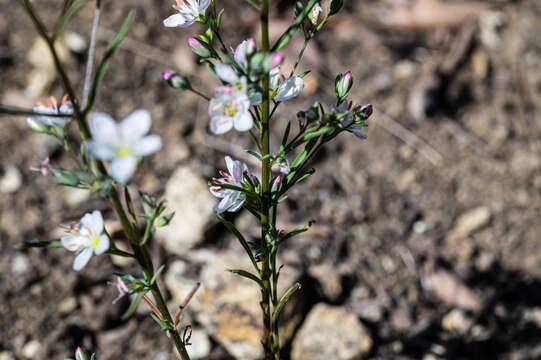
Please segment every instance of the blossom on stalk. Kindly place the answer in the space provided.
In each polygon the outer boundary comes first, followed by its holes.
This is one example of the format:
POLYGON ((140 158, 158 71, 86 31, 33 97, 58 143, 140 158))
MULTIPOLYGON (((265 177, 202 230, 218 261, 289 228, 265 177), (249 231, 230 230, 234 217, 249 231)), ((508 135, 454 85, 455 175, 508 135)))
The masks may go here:
POLYGON ((269 74, 270 78, 270 82, 271 96, 276 102, 281 102, 289 100, 298 96, 304 87, 304 82, 302 78, 295 76, 285 79, 281 75, 279 66, 272 68, 269 74))
POLYGON ((215 70, 216 74, 221 80, 235 88, 239 91, 248 95, 250 101, 250 105, 259 105, 262 101, 262 96, 259 92, 253 91, 249 92, 247 82, 246 76, 239 76, 235 70, 231 65, 220 63, 215 64, 215 70))
POLYGON ((248 95, 244 92, 240 91, 233 87, 225 86, 221 86, 216 89, 216 96, 210 100, 209 109, 209 116, 211 117, 210 126, 210 130, 216 134, 223 134, 234 128, 239 131, 248 131, 253 126, 253 120, 249 111, 251 103, 248 95))
POLYGON ((163 21, 164 26, 169 27, 187 27, 191 25, 200 18, 201 15, 203 15, 210 4, 211 0, 176 0, 176 4, 173 5, 173 8, 178 11, 178 13, 170 16, 163 21))
POLYGON ((66 93, 59 103, 57 99, 53 96, 49 97, 47 105, 41 102, 38 102, 36 107, 32 108, 34 112, 39 113, 44 115, 35 115, 29 116, 26 120, 28 124, 33 130, 41 132, 45 131, 45 127, 52 126, 63 126, 70 122, 73 111, 72 103, 68 99, 68 97, 66 93), (51 114, 56 115, 66 115, 66 117, 52 116, 46 116, 51 114))
POLYGON ((250 38, 243 41, 238 45, 234 51, 234 59, 241 67, 246 68, 247 66, 247 57, 252 54, 253 54, 256 48, 256 44, 254 38, 250 38))
MULTIPOLYGON (((210 192, 215 196, 222 199, 213 209, 219 214, 225 212, 225 211, 234 212, 238 211, 242 206, 246 199, 246 195, 244 192, 223 187, 219 185, 210 186, 210 192)), ((225 160, 229 173, 220 170, 221 178, 213 178, 213 182, 219 184, 225 184, 237 186, 242 188, 244 173, 251 178, 255 177, 250 173, 246 164, 227 156, 226 155, 225 160)))
POLYGON ((136 110, 125 118, 120 124, 116 123, 113 118, 106 114, 102 113, 91 113, 89 122, 92 139, 89 143, 89 151, 96 157, 103 160, 112 160, 111 172, 114 179, 119 182, 125 182, 130 179, 135 171, 137 164, 137 157, 151 154, 157 151, 161 148, 162 144, 161 138, 156 135, 151 135, 145 136, 149 131, 151 124, 151 117, 149 112, 145 110, 136 110))
POLYGON ((291 170, 289 161, 286 158, 282 157, 278 157, 274 162, 271 168, 274 171, 278 171, 285 175, 289 174, 291 170))
POLYGON ((89 261, 93 254, 100 255, 107 251, 110 245, 109 237, 104 232, 104 224, 102 215, 100 211, 96 210, 94 212, 85 214, 82 218, 79 224, 66 235, 61 237, 61 242, 64 247, 70 251, 78 253, 73 264, 73 269, 77 271, 81 270, 89 261))

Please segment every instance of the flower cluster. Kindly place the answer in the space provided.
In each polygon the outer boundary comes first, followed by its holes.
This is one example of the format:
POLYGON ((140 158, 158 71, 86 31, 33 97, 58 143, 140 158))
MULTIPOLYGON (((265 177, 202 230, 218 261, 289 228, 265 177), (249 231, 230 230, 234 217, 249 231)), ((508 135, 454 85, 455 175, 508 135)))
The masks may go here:
POLYGON ((244 185, 248 179, 252 181, 257 181, 254 175, 251 174, 246 164, 227 156, 226 155, 225 160, 229 173, 227 173, 220 171, 221 178, 213 178, 212 186, 210 186, 210 192, 215 196, 222 199, 213 209, 219 214, 226 211, 235 212, 241 208, 246 199, 246 193, 243 191, 244 185))

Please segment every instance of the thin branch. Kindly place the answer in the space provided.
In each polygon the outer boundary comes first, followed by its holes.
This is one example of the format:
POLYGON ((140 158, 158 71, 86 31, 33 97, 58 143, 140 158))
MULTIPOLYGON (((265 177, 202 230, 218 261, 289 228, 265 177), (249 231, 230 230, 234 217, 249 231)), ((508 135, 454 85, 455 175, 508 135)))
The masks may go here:
POLYGON ((86 108, 88 102, 88 98, 90 90, 93 68, 95 53, 97 34, 100 15, 101 0, 96 0, 96 4, 93 21, 91 35, 91 39, 90 43, 84 83, 83 91, 82 104, 82 108, 86 108))
POLYGON ((175 329, 177 328, 180 317, 184 309, 185 308, 186 308, 188 304, 199 288, 201 284, 200 282, 197 282, 193 287, 182 303, 180 304, 178 309, 174 317, 174 325, 175 329))

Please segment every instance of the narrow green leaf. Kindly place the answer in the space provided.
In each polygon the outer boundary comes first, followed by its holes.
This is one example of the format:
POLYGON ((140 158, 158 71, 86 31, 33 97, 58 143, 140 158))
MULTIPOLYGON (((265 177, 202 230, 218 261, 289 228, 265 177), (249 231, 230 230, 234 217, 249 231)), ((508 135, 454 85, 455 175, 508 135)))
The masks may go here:
POLYGON ((59 241, 43 241, 39 242, 21 242, 16 244, 15 247, 18 250, 23 250, 33 248, 51 247, 54 248, 63 247, 62 243, 59 241))
POLYGON ((136 257, 132 254, 112 247, 107 250, 108 255, 109 254, 124 257, 134 258, 136 257))
POLYGON ((294 35, 304 20, 310 13, 312 9, 316 4, 318 0, 311 0, 308 4, 304 9, 304 10, 296 20, 282 35, 275 44, 270 52, 274 52, 278 51, 288 44, 291 39, 294 35))
POLYGON ((119 31, 115 37, 111 42, 101 62, 95 75, 93 84, 89 94, 88 103, 87 107, 84 109, 85 115, 91 109, 93 105, 96 98, 98 89, 105 75, 108 65, 109 61, 113 55, 116 49, 126 34, 130 26, 133 21, 135 14, 134 10, 131 10, 128 15, 124 21, 119 31))
POLYGON ((291 127, 291 121, 289 121, 286 127, 286 129, 283 136, 282 143, 281 141, 282 146, 284 146, 288 143, 287 142, 289 135, 291 127))
POLYGON ((307 148, 304 148, 301 152, 296 158, 293 163, 292 162, 291 168, 297 168, 306 158, 309 152, 307 148))
POLYGON ((313 169, 311 169, 307 171, 300 177, 295 181, 295 184, 297 184, 303 181, 316 172, 315 171, 314 169, 313 169))
POLYGON ((303 139, 305 141, 318 137, 327 133, 333 130, 335 128, 331 126, 324 126, 318 130, 310 133, 304 136, 303 139))
POLYGON ((241 276, 249 279, 255 282, 263 289, 263 285, 261 281, 258 277, 251 273, 247 271, 243 270, 231 269, 226 270, 232 273, 237 274, 241 276))
POLYGON ((64 14, 57 27, 55 31, 55 36, 56 38, 60 37, 63 33, 65 29, 65 28, 73 16, 85 5, 87 0, 75 0, 71 5, 64 14))
POLYGON ((298 77, 303 78, 308 75, 311 71, 312 70, 308 70, 304 72, 299 75, 298 76, 298 77))
POLYGON ((258 153, 249 149, 244 150, 249 154, 257 158, 258 160, 263 161, 262 158, 262 156, 258 153))
POLYGON ((124 321, 131 317, 135 312, 144 295, 145 295, 145 292, 141 292, 137 294, 137 295, 133 302, 132 302, 130 306, 122 316, 121 319, 124 321))
POLYGON ((256 270, 259 272, 259 268, 257 264, 256 260, 248 244, 248 243, 239 231, 234 225, 234 224, 225 219, 224 217, 218 214, 217 217, 228 229, 228 230, 232 232, 239 241, 245 250, 249 257, 256 270))
POLYGON ((150 285, 153 285, 157 279, 157 278, 161 272, 165 269, 165 264, 163 264, 157 269, 150 281, 150 285))
MULTIPOLYGON (((0 116, 14 115, 21 116, 43 116, 44 114, 36 112, 33 111, 33 110, 16 107, 14 106, 0 105, 0 116)), ((48 117, 64 117, 62 118, 68 117, 64 114, 47 114, 48 117)))
POLYGON ((297 290, 301 289, 301 285, 300 283, 296 283, 290 287, 282 297, 279 302, 273 314, 273 324, 278 325, 278 322, 282 311, 285 306, 291 297, 297 290))
POLYGON ((308 231, 311 227, 313 225, 314 221, 310 221, 307 225, 300 227, 297 228, 289 232, 281 237, 279 241, 280 243, 301 233, 308 231))

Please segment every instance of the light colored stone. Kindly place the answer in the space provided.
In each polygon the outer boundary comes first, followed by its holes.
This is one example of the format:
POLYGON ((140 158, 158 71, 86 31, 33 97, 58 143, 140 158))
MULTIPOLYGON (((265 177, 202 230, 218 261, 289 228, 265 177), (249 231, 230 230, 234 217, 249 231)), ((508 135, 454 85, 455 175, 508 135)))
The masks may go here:
MULTIPOLYGON (((225 251, 217 254, 202 250, 199 254, 192 254, 190 258, 200 258, 205 260, 200 277, 202 285, 195 297, 194 302, 190 302, 189 308, 195 315, 198 321, 212 337, 222 345, 234 358, 246 360, 259 359, 263 356, 260 340, 262 334, 260 300, 260 290, 254 282, 235 274, 226 271, 226 269, 239 269, 254 272, 253 267, 246 255, 230 251, 225 251)), ((285 320, 281 327, 281 340, 287 341, 292 335, 294 328, 301 322, 300 311, 296 310, 296 299, 294 295, 289 304, 285 308, 281 320, 285 320)), ((299 277, 299 272, 292 268, 286 267, 281 271, 278 296, 282 295, 291 284, 299 277)))
POLYGON ((443 317, 441 323, 443 328, 449 331, 458 333, 463 334, 468 330, 471 325, 471 320, 466 315, 463 310, 457 309, 453 309, 447 314, 443 317))
POLYGON ((204 330, 199 328, 195 328, 197 329, 193 329, 192 335, 189 342, 192 344, 186 347, 190 358, 194 360, 207 358, 210 353, 211 349, 211 344, 210 340, 208 336, 204 330))
POLYGON ((26 273, 30 270, 30 264, 27 256, 23 254, 16 254, 13 258, 12 262, 11 263, 11 272, 16 275, 22 275, 26 273))
POLYGON ((12 353, 8 351, 4 351, 0 352, 0 360, 14 360, 16 359, 13 353, 12 353))
POLYGON ((215 203, 215 199, 209 192, 207 183, 203 179, 191 166, 179 166, 175 171, 166 186, 166 190, 164 198, 167 199, 168 212, 174 211, 175 215, 169 225, 162 228, 158 228, 156 232, 156 237, 164 246, 169 251, 178 254, 184 254, 188 248, 191 248, 198 244, 203 239, 204 233, 211 220, 214 219, 214 213, 212 208, 215 203))
POLYGON ((467 211, 459 216, 455 223, 455 224, 448 236, 449 240, 455 240, 459 239, 464 238, 488 224, 491 218, 491 209, 485 206, 481 206, 467 211))
POLYGON ((77 299, 74 297, 68 297, 61 301, 58 305, 58 312, 63 315, 69 314, 75 310, 77 306, 77 299))
POLYGON ((5 193, 11 193, 15 192, 19 189, 22 184, 22 176, 18 168, 13 165, 9 165, 5 167, 3 176, 0 179, 0 192, 5 193))
POLYGON ((91 195, 91 191, 84 189, 80 189, 72 187, 66 187, 64 191, 65 196, 64 197, 65 200, 67 204, 71 207, 75 207, 80 204, 87 200, 90 196, 91 195))
POLYGON ((291 360, 349 360, 358 359, 370 351, 373 342, 368 332, 360 322, 356 316, 340 307, 335 307, 320 303, 311 310, 293 342, 291 360))
POLYGON ((24 358, 29 359, 36 359, 39 353, 41 348, 41 343, 36 340, 32 340, 24 345, 22 349, 21 354, 24 358))

